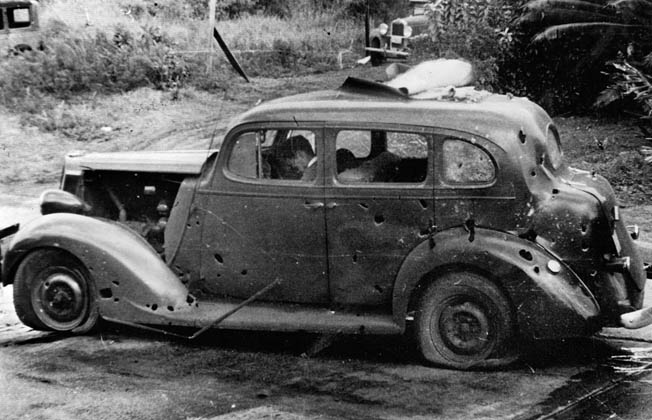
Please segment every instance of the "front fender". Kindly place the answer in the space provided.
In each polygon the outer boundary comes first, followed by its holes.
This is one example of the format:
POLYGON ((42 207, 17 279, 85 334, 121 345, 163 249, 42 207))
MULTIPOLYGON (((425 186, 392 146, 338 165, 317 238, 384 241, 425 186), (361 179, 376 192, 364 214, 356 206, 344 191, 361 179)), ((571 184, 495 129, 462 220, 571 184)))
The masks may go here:
POLYGON ((393 293, 393 311, 396 322, 403 326, 411 296, 421 281, 431 280, 444 270, 468 269, 477 271, 489 276, 504 290, 514 307, 521 336, 525 338, 555 338, 588 334, 596 330, 600 309, 595 298, 574 272, 554 256, 539 245, 510 234, 476 227, 473 241, 463 228, 454 228, 434 235, 434 248, 429 240, 417 246, 404 262, 398 274, 393 293), (556 274, 548 268, 549 261, 559 262, 559 270, 556 274))
POLYGON ((104 317, 146 323, 160 323, 161 315, 166 316, 173 312, 189 311, 192 301, 187 289, 143 238, 123 225, 114 222, 68 213, 56 213, 40 217, 21 228, 10 243, 4 256, 3 273, 3 281, 5 285, 13 282, 18 265, 27 254, 40 248, 54 248, 63 250, 75 256, 88 270, 96 286, 100 313, 104 317))

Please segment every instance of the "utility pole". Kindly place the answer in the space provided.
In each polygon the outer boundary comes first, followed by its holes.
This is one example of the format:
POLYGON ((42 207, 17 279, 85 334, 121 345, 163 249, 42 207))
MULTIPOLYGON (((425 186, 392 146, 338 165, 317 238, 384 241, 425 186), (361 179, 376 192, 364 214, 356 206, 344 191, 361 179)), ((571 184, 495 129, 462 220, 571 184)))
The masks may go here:
POLYGON ((217 0, 209 0, 209 22, 208 41, 208 62, 207 73, 211 73, 213 66, 213 35, 215 28, 216 1, 217 0))

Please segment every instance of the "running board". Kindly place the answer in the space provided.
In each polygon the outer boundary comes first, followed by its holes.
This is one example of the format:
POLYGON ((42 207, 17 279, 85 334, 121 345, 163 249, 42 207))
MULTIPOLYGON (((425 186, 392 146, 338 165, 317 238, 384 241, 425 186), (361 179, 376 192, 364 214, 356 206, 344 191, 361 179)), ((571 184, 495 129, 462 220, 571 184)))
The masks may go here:
MULTIPOLYGON (((254 302, 241 308, 220 322, 213 328, 224 329, 279 331, 300 331, 322 333, 365 334, 401 334, 404 329, 393 320, 393 315, 359 311, 353 312, 337 311, 326 308, 295 304, 274 304, 267 302, 254 302)), ((203 328, 212 324, 223 315, 235 309, 239 304, 238 302, 217 301, 198 301, 197 306, 193 305, 190 310, 174 311, 167 311, 161 308, 138 319, 129 319, 129 324, 142 324, 168 326, 183 326, 199 328, 203 328)), ((108 321, 123 323, 128 320, 107 318, 108 321)))

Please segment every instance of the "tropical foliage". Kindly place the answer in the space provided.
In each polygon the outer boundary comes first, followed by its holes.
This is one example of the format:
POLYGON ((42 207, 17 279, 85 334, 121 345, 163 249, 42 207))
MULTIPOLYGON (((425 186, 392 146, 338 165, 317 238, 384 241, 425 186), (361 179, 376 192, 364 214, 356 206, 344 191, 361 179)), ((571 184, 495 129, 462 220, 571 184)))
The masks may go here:
MULTIPOLYGON (((632 96, 649 111, 649 104, 646 100, 645 86, 649 85, 644 56, 652 51, 652 0, 532 0, 524 6, 522 15, 515 21, 514 28, 520 33, 525 52, 521 56, 525 68, 540 66, 540 70, 545 76, 546 92, 554 92, 556 98, 567 103, 553 104, 563 109, 569 106, 587 106, 593 103, 595 97, 611 81, 611 86, 601 94, 597 104, 605 105, 625 96, 632 96), (619 61, 612 62, 617 56, 619 61), (610 63, 606 69, 604 63, 610 63)), ((533 91, 537 87, 527 86, 533 91)))

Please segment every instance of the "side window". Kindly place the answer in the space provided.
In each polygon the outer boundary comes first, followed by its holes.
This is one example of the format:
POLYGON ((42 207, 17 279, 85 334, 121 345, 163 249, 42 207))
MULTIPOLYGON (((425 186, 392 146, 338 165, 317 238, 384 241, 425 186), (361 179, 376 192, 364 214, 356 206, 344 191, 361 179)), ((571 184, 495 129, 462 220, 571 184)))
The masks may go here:
POLYGON ((229 157, 227 167, 229 172, 241 177, 252 179, 309 182, 315 179, 317 174, 317 160, 315 150, 316 138, 314 132, 309 130, 259 130, 240 134, 236 141, 229 157))
POLYGON ((428 171, 428 142, 425 136, 414 133, 377 130, 343 130, 338 132, 336 139, 336 158, 337 180, 342 183, 352 184, 367 183, 420 183, 425 181, 428 171))
POLYGON ((15 7, 11 8, 7 8, 8 24, 8 28, 22 28, 30 26, 30 11, 29 7, 15 7))
POLYGON ((0 30, 4 29, 4 19, 5 9, 0 7, 0 30))
POLYGON ((496 170, 492 159, 483 149, 471 143, 462 140, 449 138, 443 141, 443 169, 445 181, 452 184, 483 184, 493 181, 496 175, 496 170))

